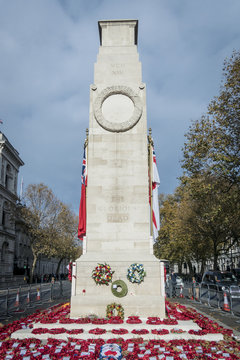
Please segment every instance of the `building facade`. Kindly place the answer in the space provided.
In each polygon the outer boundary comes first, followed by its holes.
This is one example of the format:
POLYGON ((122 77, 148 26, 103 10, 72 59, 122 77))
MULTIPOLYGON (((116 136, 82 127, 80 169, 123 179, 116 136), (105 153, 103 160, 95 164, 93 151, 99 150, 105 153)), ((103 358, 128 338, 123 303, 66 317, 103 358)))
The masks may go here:
POLYGON ((20 166, 24 166, 24 163, 20 157, 18 152, 10 143, 5 135, 0 131, 0 253, 1 258, 0 267, 0 281, 3 282, 11 280, 13 276, 14 264, 15 240, 16 236, 15 227, 15 220, 12 215, 12 211, 18 199, 17 193, 18 175, 20 166))
MULTIPOLYGON (((4 134, 0 131, 0 260, 0 285, 5 286, 12 284, 26 283, 29 277, 30 269, 32 265, 33 259, 31 248, 30 239, 27 233, 25 224, 22 219, 17 216, 14 210, 16 206, 23 206, 19 203, 18 190, 18 178, 19 168, 25 164, 20 157, 18 152, 11 144, 4 134)), ((50 259, 46 257, 40 257, 37 262, 34 274, 35 281, 42 281, 45 275, 55 275, 58 265, 58 259, 50 259)), ((68 260, 64 258, 59 269, 59 274, 67 274, 67 268, 68 260)))

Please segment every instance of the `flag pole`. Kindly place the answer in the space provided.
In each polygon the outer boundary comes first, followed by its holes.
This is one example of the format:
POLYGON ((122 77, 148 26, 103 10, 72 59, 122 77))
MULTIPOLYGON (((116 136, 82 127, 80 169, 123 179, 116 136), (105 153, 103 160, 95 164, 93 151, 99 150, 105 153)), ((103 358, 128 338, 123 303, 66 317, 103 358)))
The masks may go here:
POLYGON ((152 134, 152 129, 150 128, 149 127, 148 145, 148 151, 149 173, 149 188, 150 206, 150 236, 153 236, 153 229, 152 212, 152 155, 153 157, 152 150, 153 145, 152 134))
MULTIPOLYGON (((86 137, 84 145, 86 157, 86 167, 88 167, 88 146, 89 130, 90 129, 86 128, 86 137)), ((86 192, 86 208, 87 206, 87 186, 85 190, 86 192)), ((87 175, 88 177, 88 174, 87 175)))
MULTIPOLYGON (((88 165, 88 142, 89 130, 90 129, 86 128, 86 138, 84 144, 85 153, 86 165, 86 169, 88 165)), ((83 237, 83 254, 86 254, 87 250, 87 241, 86 232, 85 235, 83 237)), ((85 199, 86 215, 87 213, 87 186, 85 186, 85 199)), ((86 216, 86 222, 87 220, 87 214, 86 216)), ((87 224, 86 226, 86 231, 87 229, 87 224)), ((88 174, 87 175, 88 177, 88 174)))

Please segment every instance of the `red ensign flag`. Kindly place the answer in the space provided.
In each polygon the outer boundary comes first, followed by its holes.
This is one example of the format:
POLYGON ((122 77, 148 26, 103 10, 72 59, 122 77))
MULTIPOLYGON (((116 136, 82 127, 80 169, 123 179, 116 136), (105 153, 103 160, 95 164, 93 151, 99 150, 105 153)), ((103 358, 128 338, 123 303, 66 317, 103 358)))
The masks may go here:
POLYGON ((79 211, 79 217, 78 234, 78 238, 81 240, 83 240, 83 236, 87 235, 86 234, 86 197, 87 177, 87 167, 86 154, 86 150, 84 147, 83 162, 82 166, 81 185, 81 197, 79 211))

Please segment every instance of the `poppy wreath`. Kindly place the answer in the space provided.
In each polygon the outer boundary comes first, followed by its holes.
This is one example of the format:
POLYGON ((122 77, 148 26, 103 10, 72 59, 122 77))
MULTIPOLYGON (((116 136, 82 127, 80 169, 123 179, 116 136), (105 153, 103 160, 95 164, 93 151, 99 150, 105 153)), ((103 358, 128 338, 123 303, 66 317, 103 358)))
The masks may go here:
POLYGON ((133 324, 143 323, 142 322, 142 320, 138 318, 140 317, 138 316, 129 316, 127 320, 126 319, 126 323, 133 324))
POLYGON ((112 271, 110 266, 109 265, 105 263, 106 264, 98 264, 94 270, 92 272, 92 277, 96 284, 103 285, 109 285, 109 284, 112 280, 112 276, 114 272, 115 271, 112 271))
POLYGON ((109 319, 110 319, 115 316, 115 311, 117 311, 117 316, 121 318, 122 319, 124 319, 124 310, 122 306, 122 305, 114 303, 107 305, 106 313, 106 317, 109 319))
POLYGON ((120 280, 117 280, 112 283, 111 290, 114 296, 119 297, 123 297, 127 295, 128 291, 127 285, 124 281, 120 280), (117 290, 120 288, 120 291, 117 290))
POLYGON ((128 269, 127 277, 129 281, 133 283, 137 283, 140 284, 143 280, 144 282, 144 278, 146 275, 146 273, 142 264, 134 263, 133 265, 132 263, 128 269))

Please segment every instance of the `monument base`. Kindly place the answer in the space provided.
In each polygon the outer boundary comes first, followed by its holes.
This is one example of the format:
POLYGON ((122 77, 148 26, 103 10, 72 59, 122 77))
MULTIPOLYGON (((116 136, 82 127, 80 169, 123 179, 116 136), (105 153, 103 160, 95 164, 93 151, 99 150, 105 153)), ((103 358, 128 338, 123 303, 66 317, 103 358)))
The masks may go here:
POLYGON ((106 313, 107 305, 114 303, 119 304, 124 308, 124 316, 126 317, 135 315, 140 317, 157 316, 161 318, 165 318, 165 302, 164 279, 164 272, 163 267, 155 256, 150 254, 146 255, 124 253, 115 255, 110 253, 105 253, 102 259, 103 254, 95 253, 82 255, 76 262, 76 278, 73 284, 71 303, 71 310, 70 317, 75 318, 93 315, 100 317, 106 317, 106 313), (120 297, 113 295, 111 289, 111 283, 108 285, 97 285, 92 278, 92 272, 98 264, 107 263, 114 272, 112 281, 123 280, 126 284, 128 288, 127 296, 120 297), (127 278, 127 271, 130 265, 135 263, 142 264, 146 273, 144 281, 139 284, 130 282, 127 278), (125 259, 122 262, 119 258, 125 259))

